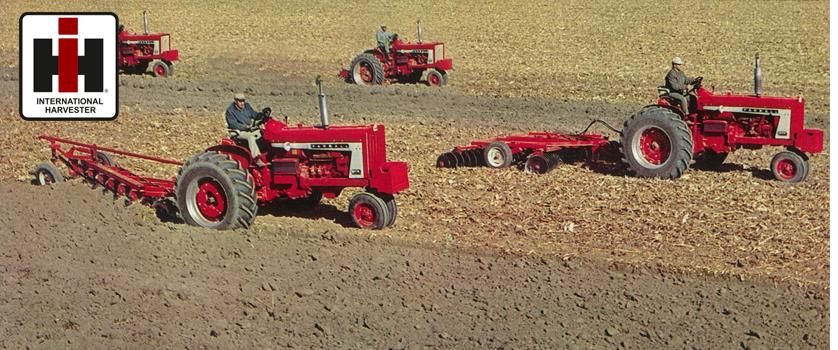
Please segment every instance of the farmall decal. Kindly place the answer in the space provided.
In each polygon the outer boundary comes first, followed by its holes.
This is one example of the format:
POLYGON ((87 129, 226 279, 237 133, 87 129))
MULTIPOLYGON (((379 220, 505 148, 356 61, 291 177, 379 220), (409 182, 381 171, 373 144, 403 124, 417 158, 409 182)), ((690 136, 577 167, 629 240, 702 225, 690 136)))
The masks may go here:
POLYGON ((25 13, 20 18, 20 113, 23 118, 29 120, 67 120, 114 119, 118 112, 116 46, 117 16, 111 13, 25 13))

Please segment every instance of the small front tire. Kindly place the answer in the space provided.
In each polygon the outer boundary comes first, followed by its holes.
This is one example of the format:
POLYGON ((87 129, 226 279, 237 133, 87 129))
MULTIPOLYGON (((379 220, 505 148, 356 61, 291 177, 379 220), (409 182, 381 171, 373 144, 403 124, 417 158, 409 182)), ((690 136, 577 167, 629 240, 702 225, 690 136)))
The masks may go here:
POLYGON ((389 211, 385 202, 379 197, 367 192, 361 192, 352 197, 349 204, 349 213, 356 226, 360 228, 377 230, 386 227, 390 220, 389 211))
POLYGON ((37 185, 49 185, 55 183, 64 181, 64 177, 60 170, 54 165, 50 163, 42 163, 38 164, 32 174, 34 178, 33 183, 37 185))
POLYGON ((786 183, 798 183, 806 179, 809 173, 809 164, 807 160, 799 154, 789 151, 783 151, 778 153, 773 157, 770 165, 772 173, 777 180, 786 183))

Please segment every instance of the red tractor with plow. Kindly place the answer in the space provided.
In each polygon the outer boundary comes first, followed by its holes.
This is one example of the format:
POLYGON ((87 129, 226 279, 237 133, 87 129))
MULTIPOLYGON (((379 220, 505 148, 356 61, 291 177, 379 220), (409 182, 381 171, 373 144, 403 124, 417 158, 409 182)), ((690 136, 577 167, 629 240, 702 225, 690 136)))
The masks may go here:
POLYGON ((118 67, 125 72, 141 74, 146 72, 150 65, 152 74, 156 77, 167 77, 173 75, 173 62, 179 60, 179 51, 172 48, 172 41, 170 33, 148 33, 148 22, 146 12, 143 12, 144 34, 127 33, 121 25, 118 37, 118 67))
POLYGON ((544 173, 566 160, 569 154, 583 154, 587 160, 606 159, 620 159, 638 176, 652 178, 676 179, 684 173, 694 159, 696 168, 711 169, 719 167, 730 153, 740 148, 757 149, 767 146, 777 146, 786 148, 773 156, 769 168, 777 180, 788 183, 796 183, 804 180, 809 174, 809 155, 823 151, 823 130, 804 128, 805 112, 803 98, 769 97, 762 95, 759 59, 757 54, 754 73, 755 90, 753 95, 716 94, 703 88, 701 76, 693 82, 690 114, 684 113, 665 87, 659 87, 659 97, 656 104, 646 106, 626 120, 621 131, 611 128, 620 134, 620 142, 609 141, 602 135, 583 132, 578 134, 534 133, 474 141, 470 145, 457 147, 439 156, 437 167, 479 166, 484 165, 497 169, 518 164, 528 171, 544 173))
POLYGON ((393 40, 389 55, 378 47, 368 49, 356 56, 351 62, 349 70, 343 69, 338 75, 347 81, 360 85, 378 85, 387 82, 417 83, 424 78, 430 86, 442 87, 448 83, 448 73, 453 67, 453 60, 445 57, 445 46, 443 42, 422 42, 421 24, 417 21, 418 42, 414 43, 401 40, 396 36, 393 40))
MULTIPOLYGON (((349 213, 354 223, 361 228, 380 229, 394 224, 398 213, 394 195, 409 187, 407 163, 387 161, 384 126, 379 124, 360 126, 329 126, 326 100, 318 76, 317 83, 322 124, 314 126, 292 125, 270 118, 270 112, 264 110, 259 124, 264 125, 262 141, 267 144, 259 158, 267 165, 256 165, 247 147, 227 138, 183 163, 44 135, 38 138, 50 142, 53 162, 66 164, 70 176, 80 176, 89 182, 103 186, 131 202, 140 201, 165 210, 176 211, 187 224, 217 229, 246 228, 254 222, 259 208, 284 203, 293 209, 309 209, 319 204, 322 197, 335 198, 347 187, 357 187, 366 189, 350 198, 349 213), (177 176, 171 179, 161 179, 139 175, 115 163, 107 153, 181 166, 177 176)), ((34 182, 41 185, 62 181, 65 175, 52 163, 41 163, 34 171, 34 182)), ((254 125, 254 130, 261 130, 261 125, 254 125)))

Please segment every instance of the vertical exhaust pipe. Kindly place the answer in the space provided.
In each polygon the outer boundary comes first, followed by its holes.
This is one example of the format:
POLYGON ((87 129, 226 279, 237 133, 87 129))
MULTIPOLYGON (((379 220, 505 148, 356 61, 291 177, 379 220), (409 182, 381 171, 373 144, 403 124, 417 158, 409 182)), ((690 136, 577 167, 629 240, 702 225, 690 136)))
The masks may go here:
POLYGON ((421 43, 422 43, 423 39, 422 32, 421 24, 419 19, 418 18, 416 23, 417 27, 417 34, 418 42, 421 43))
POLYGON ((149 33, 148 28, 148 20, 147 13, 144 9, 143 14, 143 20, 144 34, 146 34, 147 35, 149 33))
POLYGON ((760 65, 760 58, 759 53, 756 53, 755 59, 754 78, 754 93, 757 97, 761 96, 762 92, 762 75, 760 65))
POLYGON ((321 121, 321 127, 324 129, 328 129, 329 125, 329 121, 327 105, 326 96, 323 91, 322 87, 322 83, 320 75, 316 76, 317 94, 320 113, 321 121))

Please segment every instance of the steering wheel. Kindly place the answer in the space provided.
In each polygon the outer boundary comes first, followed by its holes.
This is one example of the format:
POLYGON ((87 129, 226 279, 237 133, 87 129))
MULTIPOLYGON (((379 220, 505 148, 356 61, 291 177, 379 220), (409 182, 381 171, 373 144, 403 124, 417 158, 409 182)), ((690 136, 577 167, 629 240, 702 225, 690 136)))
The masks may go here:
POLYGON ((703 79, 703 77, 701 76, 697 76, 691 83, 691 85, 693 85, 692 89, 688 92, 692 92, 698 90, 701 86, 703 79))
POLYGON ((262 112, 256 114, 256 116, 253 120, 253 127, 256 128, 266 123, 270 118, 272 112, 271 108, 267 107, 262 109, 262 112))

